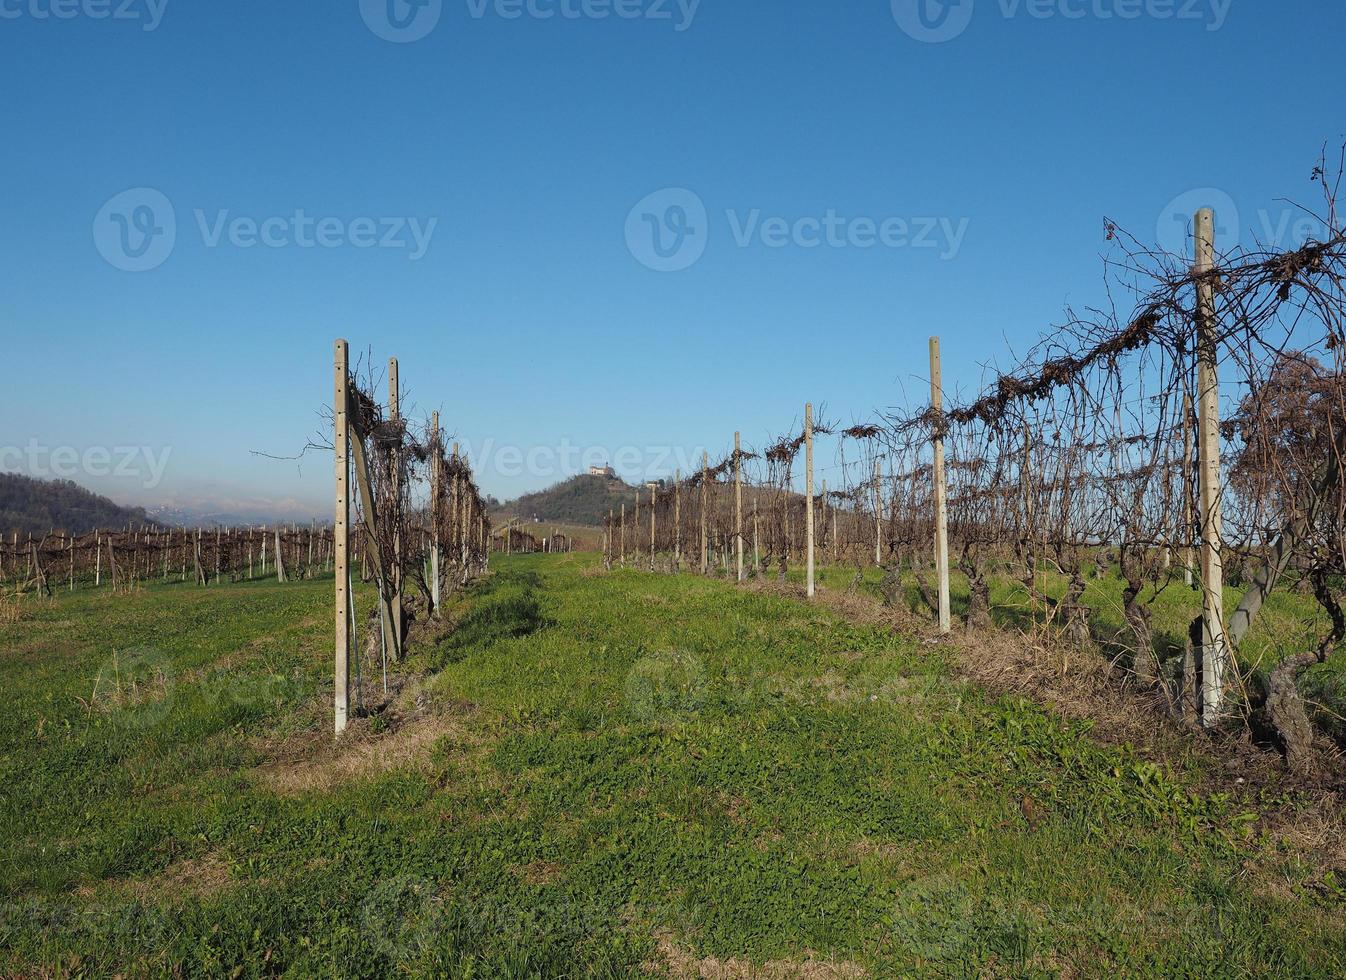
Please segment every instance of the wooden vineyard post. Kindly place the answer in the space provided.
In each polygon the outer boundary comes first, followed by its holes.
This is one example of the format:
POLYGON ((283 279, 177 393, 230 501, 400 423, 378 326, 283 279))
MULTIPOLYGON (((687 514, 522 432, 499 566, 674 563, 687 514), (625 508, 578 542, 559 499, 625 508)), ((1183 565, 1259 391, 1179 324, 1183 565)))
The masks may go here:
POLYGON ((815 596, 815 550, 814 505, 814 458, 813 435, 813 408, 811 403, 806 403, 805 410, 804 433, 806 461, 806 505, 805 523, 806 545, 806 592, 809 599, 815 596))
POLYGON ((939 337, 932 337, 929 342, 931 381, 931 405, 936 425, 933 443, 933 470, 934 486, 936 566, 939 589, 939 628, 941 633, 950 633, 951 627, 949 570, 947 524, 947 491, 945 479, 944 439, 942 411, 942 388, 939 337))
POLYGON ((640 524, 640 490, 637 488, 633 505, 632 520, 631 524, 633 535, 632 539, 633 555, 633 567, 638 569, 641 565, 641 558, 640 547, 641 543, 640 524))
POLYGON ((440 583, 439 508, 439 501, 441 477, 440 466, 442 455, 440 440, 440 423, 438 410, 432 413, 432 439, 430 509, 431 541, 430 560, 432 601, 436 618, 440 617, 440 602, 441 598, 440 583))
POLYGON ((33 540, 30 533, 28 540, 28 547, 30 558, 30 573, 36 581, 40 595, 51 596, 51 590, 46 573, 41 564, 40 557, 38 551, 38 546, 33 540))
MULTIPOLYGON (((456 478, 457 500, 454 511, 454 535, 458 542, 456 550, 461 571, 461 584, 465 586, 468 581, 468 542, 467 531, 469 506, 470 502, 463 477, 459 476, 456 478)), ((459 444, 454 442, 454 459, 457 464, 461 458, 459 444)), ((468 465, 464 461, 463 466, 468 465)))
POLYGON ((674 573, 680 571, 681 555, 681 523, 680 500, 680 470, 676 470, 674 484, 674 545, 673 568, 674 573))
POLYGON ((1223 710, 1223 693, 1227 651, 1223 609, 1222 526, 1222 501, 1219 420, 1218 347, 1213 275, 1215 265, 1214 212, 1204 207, 1195 215, 1196 260, 1194 269, 1197 279, 1197 356, 1198 360, 1200 509, 1202 554, 1203 621, 1201 659, 1202 669, 1202 724, 1208 727, 1216 723, 1223 710))
POLYGON ((622 502, 620 511, 619 534, 619 567, 625 568, 625 502, 622 502))
POLYGON ((451 456, 454 466, 454 472, 450 484, 450 535, 449 542, 451 559, 457 550, 457 560, 461 571, 462 561, 461 550, 454 547, 459 528, 458 522, 463 498, 462 483, 459 472, 459 444, 455 442, 452 448, 451 456))
POLYGON ((95 531, 96 553, 95 587, 101 586, 101 566, 102 562, 101 533, 97 530, 95 531))
POLYGON ((875 458, 872 477, 872 493, 875 516, 875 562, 877 568, 882 566, 882 518, 881 495, 881 461, 875 458))
POLYGON ((708 504, 708 491, 709 477, 708 452, 703 451, 703 471, 701 488, 700 539, 700 571, 703 576, 709 574, 709 566, 708 549, 709 543, 707 518, 708 504))
POLYGON ((754 534, 753 543, 753 568, 755 577, 761 576, 762 571, 760 553, 760 526, 757 494, 754 492, 753 503, 753 530, 754 534))
POLYGON ((742 498, 741 445, 740 432, 735 432, 734 439, 735 514, 735 527, 734 531, 736 563, 736 580, 741 583, 744 579, 744 552, 742 498))
POLYGON ((348 369, 348 346, 346 340, 337 340, 335 347, 334 439, 335 453, 335 505, 334 528, 335 589, 334 600, 335 630, 334 665, 335 692, 334 697, 334 727, 337 736, 347 728, 349 714, 350 640, 348 543, 349 537, 349 459, 347 409, 349 376, 348 369))
POLYGON ((656 562, 655 558, 656 550, 656 507, 657 487, 650 487, 650 544, 649 567, 651 572, 656 571, 656 562))
MULTIPOLYGON (((822 534, 823 540, 828 540, 828 523, 829 501, 827 489, 827 481, 823 479, 820 487, 822 512, 821 514, 822 534)), ((828 549, 825 543, 822 548, 824 555, 828 549)))

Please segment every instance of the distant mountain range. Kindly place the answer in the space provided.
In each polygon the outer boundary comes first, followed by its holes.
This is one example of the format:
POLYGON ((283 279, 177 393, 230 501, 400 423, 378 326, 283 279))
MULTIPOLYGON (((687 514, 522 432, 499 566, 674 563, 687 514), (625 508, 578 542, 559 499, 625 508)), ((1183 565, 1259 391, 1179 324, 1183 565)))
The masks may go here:
POLYGON ((0 531, 34 535, 45 534, 54 529, 80 534, 99 528, 116 528, 131 525, 151 525, 157 522, 141 508, 123 507, 68 480, 41 480, 17 474, 0 473, 0 531))
POLYGON ((302 526, 307 526, 315 520, 309 513, 296 511, 287 516, 273 508, 257 508, 241 505, 213 506, 207 503, 199 505, 165 504, 146 508, 147 514, 157 522, 169 527, 240 527, 285 525, 293 523, 302 526))

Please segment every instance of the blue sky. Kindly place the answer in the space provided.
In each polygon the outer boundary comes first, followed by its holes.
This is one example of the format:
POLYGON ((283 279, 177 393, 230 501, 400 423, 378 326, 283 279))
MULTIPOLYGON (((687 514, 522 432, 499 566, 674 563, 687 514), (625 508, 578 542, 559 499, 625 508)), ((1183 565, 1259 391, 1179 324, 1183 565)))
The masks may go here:
POLYGON ((1282 227, 1285 196, 1315 202, 1308 177, 1323 145, 1342 141, 1344 6, 1315 0, 930 0, 924 23, 957 35, 933 44, 911 1, 448 0, 415 9, 402 0, 194 3, 170 0, 0 0, 0 226, 0 320, 6 369, 0 395, 0 468, 50 475, 52 449, 79 458, 74 478, 124 502, 221 502, 289 515, 329 512, 331 458, 311 454, 301 466, 252 454, 297 452, 331 398, 331 342, 340 335, 379 364, 395 353, 412 408, 438 411, 484 465, 484 488, 503 497, 542 486, 624 446, 624 476, 666 475, 679 460, 726 451, 736 428, 755 446, 793 427, 809 398, 845 421, 918 395, 926 374, 926 337, 942 336, 946 388, 975 387, 983 364, 1025 347, 1070 304, 1101 302, 1105 215, 1147 241, 1201 199, 1239 213, 1223 240, 1282 227), (656 227, 670 261, 651 248, 656 227))

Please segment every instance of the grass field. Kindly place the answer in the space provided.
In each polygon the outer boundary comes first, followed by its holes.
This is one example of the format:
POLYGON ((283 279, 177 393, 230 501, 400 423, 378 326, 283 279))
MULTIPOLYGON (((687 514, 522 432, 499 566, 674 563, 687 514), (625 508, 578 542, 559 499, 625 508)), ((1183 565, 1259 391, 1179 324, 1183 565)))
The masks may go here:
POLYGON ((1322 976, 1346 975, 1346 887, 1262 827, 1256 808, 1208 791, 1211 763, 1194 753, 1169 764, 1092 740, 1087 728, 1020 700, 991 698, 959 681, 944 649, 783 598, 694 577, 596 572, 596 555, 496 557, 495 573, 449 609, 457 628, 423 647, 395 679, 395 704, 334 747, 330 732, 331 583, 151 587, 130 597, 80 593, 30 608, 0 635, 0 676, 9 706, 0 718, 0 975, 449 976, 772 976, 1322 976))
MULTIPOLYGON (((1237 653, 1243 670, 1260 678, 1286 657, 1315 649, 1331 625, 1312 595, 1281 589, 1273 591, 1237 653)), ((1101 576, 1089 575, 1082 601, 1090 609, 1090 627, 1102 654, 1129 662, 1134 642, 1123 615, 1123 581, 1114 566, 1101 576)), ((1184 585, 1178 572, 1157 594, 1148 588, 1139 598, 1151 608, 1156 651, 1176 669, 1190 622, 1201 613, 1200 593, 1184 585)), ((1311 667, 1300 682, 1321 727, 1346 739, 1346 649, 1341 649, 1325 663, 1311 667)), ((990 575, 992 618, 1003 627, 1023 629, 1044 618, 1044 610, 1034 610, 1027 592, 1018 580, 1007 575, 990 575)), ((855 567, 820 567, 815 581, 836 590, 853 588, 880 599, 882 570, 864 567, 857 584, 855 567)), ((969 598, 967 578, 954 570, 951 574, 951 605, 955 620, 965 616, 969 598)), ((1066 593, 1067 577, 1054 572, 1039 575, 1039 589, 1055 599, 1066 593)), ((903 576, 906 608, 915 611, 925 608, 909 570, 903 576)), ((1225 589, 1226 616, 1232 613, 1242 597, 1243 588, 1230 586, 1225 589)), ((803 569, 792 568, 786 578, 797 585, 805 582, 803 569)), ((1242 694, 1235 689, 1231 696, 1238 700, 1242 694)))

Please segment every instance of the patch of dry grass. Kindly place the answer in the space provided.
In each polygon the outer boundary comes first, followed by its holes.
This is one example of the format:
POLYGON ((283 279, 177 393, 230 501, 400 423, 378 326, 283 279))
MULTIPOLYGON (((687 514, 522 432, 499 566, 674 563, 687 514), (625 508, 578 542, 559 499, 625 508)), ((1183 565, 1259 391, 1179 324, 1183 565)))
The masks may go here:
POLYGON ((25 619, 29 608, 23 595, 18 593, 0 594, 0 625, 14 625, 25 619))
MULTIPOLYGON (((342 784, 370 779, 396 769, 415 768, 429 772, 433 747, 443 738, 452 737, 459 743, 478 741, 478 736, 465 724, 475 707, 461 703, 425 705, 416 684, 407 684, 393 703, 375 716, 354 719, 339 740, 320 724, 283 740, 265 744, 261 749, 268 760, 254 770, 259 784, 280 795, 290 796, 331 790, 342 784)), ((316 713, 325 721, 331 708, 324 698, 316 713)))
POLYGON ((565 866, 557 862, 538 860, 525 865, 515 866, 510 870, 523 882, 534 885, 543 885, 553 883, 565 870, 565 866))
POLYGON ((821 959, 808 952, 802 958, 773 960, 761 965, 739 958, 721 959, 713 957, 700 957, 679 944, 668 934, 657 936, 657 948, 661 960, 645 964, 647 972, 664 975, 680 980, 802 980, 855 980, 869 976, 868 972, 857 964, 831 959, 821 959))
POLYGON ((148 904, 190 898, 205 898, 221 892, 230 886, 233 881, 227 861, 214 851, 200 857, 176 860, 160 873, 140 878, 119 880, 112 885, 116 890, 125 892, 148 904))

